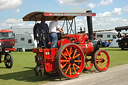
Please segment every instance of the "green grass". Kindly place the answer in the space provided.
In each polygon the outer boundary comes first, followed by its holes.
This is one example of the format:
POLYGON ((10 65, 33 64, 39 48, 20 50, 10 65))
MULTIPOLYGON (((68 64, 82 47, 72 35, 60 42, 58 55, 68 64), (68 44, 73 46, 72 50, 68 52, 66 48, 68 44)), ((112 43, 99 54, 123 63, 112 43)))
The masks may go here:
POLYGON ((36 64, 35 63, 35 57, 34 59, 35 54, 31 52, 12 52, 13 60, 14 63, 12 68, 10 69, 5 68, 5 67, 4 63, 0 63, 0 85, 37 85, 42 83, 46 83, 46 82, 55 80, 54 78, 44 77, 43 78, 39 76, 35 76, 35 74, 33 68, 34 68, 36 64))
MULTIPOLYGON (((5 67, 4 63, 0 63, 0 85, 36 85, 48 82, 53 81, 59 80, 59 77, 52 77, 54 78, 43 76, 45 77, 35 76, 34 70, 33 72, 33 68, 34 68, 36 64, 35 65, 35 60, 34 56, 35 54, 31 52, 12 52, 13 59, 14 63, 13 67, 10 69, 5 68, 5 67)), ((120 48, 102 48, 100 49, 105 49, 108 53, 110 57, 110 68, 115 66, 124 64, 128 64, 128 50, 123 50, 125 51, 120 50, 120 48)))

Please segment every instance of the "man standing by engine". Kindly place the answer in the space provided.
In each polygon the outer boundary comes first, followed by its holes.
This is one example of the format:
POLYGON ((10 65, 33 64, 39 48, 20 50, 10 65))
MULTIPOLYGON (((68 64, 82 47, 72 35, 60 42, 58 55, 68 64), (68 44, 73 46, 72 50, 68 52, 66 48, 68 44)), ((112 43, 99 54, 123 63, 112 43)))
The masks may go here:
POLYGON ((57 23, 58 19, 58 17, 56 16, 54 16, 53 21, 50 22, 49 27, 49 37, 51 42, 53 43, 51 47, 54 48, 56 48, 58 39, 57 34, 57 30, 61 32, 65 32, 60 28, 58 21, 57 23))

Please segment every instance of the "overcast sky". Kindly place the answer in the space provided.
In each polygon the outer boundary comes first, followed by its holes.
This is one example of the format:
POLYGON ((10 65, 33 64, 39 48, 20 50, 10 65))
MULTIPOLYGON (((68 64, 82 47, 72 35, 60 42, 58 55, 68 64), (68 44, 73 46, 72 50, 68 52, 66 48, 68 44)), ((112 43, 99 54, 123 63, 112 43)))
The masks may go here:
MULTIPOLYGON (((27 14, 31 12, 38 11, 55 12, 84 12, 87 10, 91 10, 96 13, 96 17, 93 17, 93 26, 94 30, 112 29, 113 29, 118 26, 128 26, 128 0, 0 0, 0 29, 7 29, 12 27, 13 28, 32 28, 34 24, 34 22, 24 22, 22 21, 22 17, 23 17, 27 14)), ((77 26, 80 27, 86 27, 85 17, 81 18, 77 18, 77 26)))

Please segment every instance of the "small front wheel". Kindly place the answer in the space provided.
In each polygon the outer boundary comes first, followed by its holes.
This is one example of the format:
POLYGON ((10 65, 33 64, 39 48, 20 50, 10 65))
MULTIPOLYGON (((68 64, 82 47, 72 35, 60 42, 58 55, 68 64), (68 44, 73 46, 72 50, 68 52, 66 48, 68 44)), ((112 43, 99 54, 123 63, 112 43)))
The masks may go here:
POLYGON ((104 71, 106 71, 109 66, 110 62, 110 59, 108 53, 104 50, 100 50, 96 51, 96 53, 94 55, 94 59, 93 57, 94 61, 93 59, 94 63, 94 65, 97 70, 101 72, 104 71))
POLYGON ((8 54, 5 54, 4 61, 5 59, 5 64, 6 68, 11 68, 13 65, 13 59, 10 53, 6 53, 8 54))

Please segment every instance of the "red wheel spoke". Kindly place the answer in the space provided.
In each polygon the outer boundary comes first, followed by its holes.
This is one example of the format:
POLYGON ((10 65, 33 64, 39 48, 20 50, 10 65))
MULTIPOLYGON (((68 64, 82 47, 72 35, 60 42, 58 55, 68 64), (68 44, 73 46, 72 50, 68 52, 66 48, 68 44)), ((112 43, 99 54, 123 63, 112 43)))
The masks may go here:
POLYGON ((91 64, 91 62, 90 61, 86 63, 85 67, 89 67, 91 64))
POLYGON ((70 65, 69 65, 65 73, 66 75, 69 69, 70 69, 70 65))
POLYGON ((103 61, 101 59, 99 60, 95 60, 98 61, 103 61))
POLYGON ((72 47, 70 47, 70 56, 72 53, 72 47))
POLYGON ((91 64, 90 60, 88 63, 91 64))
POLYGON ((76 53, 77 49, 75 49, 75 51, 73 55, 73 59, 76 53))
POLYGON ((73 63, 73 67, 75 74, 76 72, 75 65, 73 63))
POLYGON ((100 62, 99 63, 98 61, 97 66, 99 66, 100 62))
POLYGON ((70 58, 71 58, 70 54, 67 48, 66 47, 66 52, 67 52, 70 58))
POLYGON ((100 58, 97 54, 98 59, 100 59, 100 58))
POLYGON ((86 62, 85 67, 88 67, 88 64, 86 62))
POLYGON ((100 67, 103 68, 103 65, 102 62, 100 67))
POLYGON ((3 62, 7 62, 7 60, 2 60, 4 61, 0 61, 3 62))
POLYGON ((75 60, 75 62, 81 62, 81 60, 75 60))
POLYGON ((69 60, 60 60, 61 64, 63 62, 69 62, 69 60))
POLYGON ((68 58, 62 53, 62 56, 66 59, 68 58))
POLYGON ((77 54, 74 58, 73 56, 74 59, 78 57, 80 54, 77 54))
POLYGON ((103 62, 102 64, 102 68, 106 67, 105 66, 103 62))
POLYGON ((108 63, 104 62, 105 65, 108 65, 106 64, 108 63))
POLYGON ((105 55, 104 59, 106 59, 107 55, 105 55))
POLYGON ((75 67, 80 68, 78 65, 74 64, 74 66, 77 66, 75 67))
POLYGON ((104 60, 107 61, 108 63, 108 60, 104 60))
POLYGON ((101 58, 103 58, 104 53, 102 51, 101 58))
POLYGON ((62 69, 68 64, 66 63, 63 65, 61 65, 61 69, 62 69))
POLYGON ((70 69, 70 76, 71 74, 71 67, 70 69))

